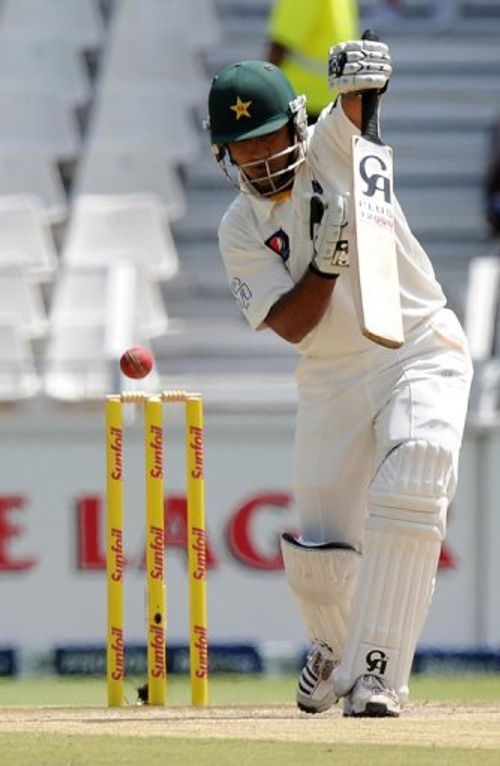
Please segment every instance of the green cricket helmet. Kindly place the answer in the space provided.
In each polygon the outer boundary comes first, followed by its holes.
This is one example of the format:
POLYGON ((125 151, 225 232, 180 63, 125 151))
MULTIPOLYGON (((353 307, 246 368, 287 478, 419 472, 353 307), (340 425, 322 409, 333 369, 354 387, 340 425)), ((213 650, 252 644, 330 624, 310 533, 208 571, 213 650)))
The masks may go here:
MULTIPOLYGON (((267 167, 263 169, 264 177, 251 180, 245 173, 245 168, 256 163, 239 166, 244 181, 250 185, 250 190, 264 196, 272 195, 283 189, 284 182, 288 187, 295 170, 304 160, 304 144, 307 134, 307 119, 304 96, 297 97, 289 81, 278 67, 265 61, 250 60, 237 63, 226 67, 213 79, 209 95, 209 119, 205 125, 210 131, 214 156, 218 162, 223 162, 227 157, 226 144, 264 136, 278 130, 287 124, 291 125, 291 145, 284 151, 290 155, 290 162, 285 170, 274 174, 268 163, 278 155, 268 157, 267 167)), ((229 175, 225 166, 223 171, 229 175)))

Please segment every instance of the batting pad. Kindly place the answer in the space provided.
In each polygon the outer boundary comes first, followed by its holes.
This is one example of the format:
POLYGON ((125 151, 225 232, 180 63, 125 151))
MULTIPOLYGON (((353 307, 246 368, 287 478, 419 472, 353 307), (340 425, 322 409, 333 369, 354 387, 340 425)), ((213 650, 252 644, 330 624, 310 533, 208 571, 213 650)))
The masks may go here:
POLYGON ((445 526, 449 487, 453 474, 453 453, 448 448, 423 441, 407 441, 390 453, 380 467, 369 492, 369 514, 365 528, 365 545, 342 663, 335 672, 334 683, 339 696, 346 694, 361 675, 369 673, 380 676, 404 701, 408 695, 408 680, 416 644, 428 612, 434 588, 434 583, 445 526))
POLYGON ((287 579, 294 595, 306 627, 307 633, 311 641, 320 641, 329 645, 340 660, 343 651, 348 621, 360 559, 360 555, 355 549, 345 545, 332 543, 316 546, 309 546, 286 534, 281 537, 281 546, 287 579))

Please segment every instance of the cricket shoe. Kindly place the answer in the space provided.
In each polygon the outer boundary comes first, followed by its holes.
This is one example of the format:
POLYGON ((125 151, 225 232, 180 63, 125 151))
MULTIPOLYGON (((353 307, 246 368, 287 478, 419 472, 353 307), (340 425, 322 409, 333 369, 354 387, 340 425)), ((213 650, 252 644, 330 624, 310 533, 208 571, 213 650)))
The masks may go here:
POLYGON ((385 685, 384 681, 380 677, 366 674, 360 677, 344 700, 343 715, 347 717, 399 717, 401 707, 398 697, 394 691, 385 685))
POLYGON ((299 677, 297 692, 297 705, 300 710, 312 714, 324 712, 338 701, 333 684, 333 672, 339 661, 330 647, 321 642, 314 642, 299 677))

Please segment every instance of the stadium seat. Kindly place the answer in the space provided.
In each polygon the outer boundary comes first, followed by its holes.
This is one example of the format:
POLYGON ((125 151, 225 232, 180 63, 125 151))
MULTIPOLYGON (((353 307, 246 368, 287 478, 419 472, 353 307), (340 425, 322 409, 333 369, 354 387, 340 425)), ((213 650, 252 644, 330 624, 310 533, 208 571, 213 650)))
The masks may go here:
POLYGON ((7 31, 21 33, 41 39, 48 39, 58 37, 81 49, 90 50, 98 48, 103 40, 105 31, 98 0, 3 0, 0 18, 0 26, 7 31))
MULTIPOLYGON (((55 245, 52 234, 43 206, 37 198, 25 195, 0 196, 0 266, 5 263, 9 265, 13 262, 24 268, 27 275, 32 279, 38 281, 48 281, 53 278, 58 266, 58 260, 55 245)), ((1 184, 1 158, 0 160, 0 188, 1 184)))
POLYGON ((68 213, 68 206, 66 194, 61 178, 55 163, 46 156, 42 154, 27 152, 0 153, 0 197, 32 197, 31 204, 35 201, 40 217, 51 225, 61 224, 67 217, 68 213))
POLYGON ((472 258, 469 265, 469 275, 466 299, 464 324, 471 354, 475 362, 485 361, 491 358, 495 352, 494 346, 497 322, 500 280, 500 257, 495 255, 472 258))
POLYGON ((160 152, 146 148, 134 150, 93 149, 90 145, 80 159, 73 184, 72 195, 75 200, 82 195, 102 195, 113 196, 146 194, 157 197, 168 220, 174 220, 184 215, 186 203, 183 186, 175 169, 170 166, 160 152))
POLYGON ((58 96, 64 104, 75 107, 84 106, 91 99, 91 85, 83 57, 64 39, 40 39, 22 36, 18 34, 7 34, 0 25, 0 88, 16 88, 20 91, 26 89, 52 93, 58 96))
POLYGON ((0 313, 9 317, 16 327, 19 334, 26 339, 36 339, 44 337, 48 328, 47 317, 40 287, 28 277, 22 266, 14 260, 10 264, 5 262, 0 265, 0 313))
POLYGON ((200 150, 199 141, 193 118, 173 86, 167 98, 164 87, 161 96, 154 85, 145 85, 142 89, 131 91, 120 88, 107 89, 97 93, 88 131, 88 144, 94 148, 110 150, 137 150, 144 149, 155 150, 173 164, 179 165, 194 159, 200 150))
MULTIPOLYGON (((108 358, 106 354, 105 341, 106 327, 102 324, 90 324, 86 323, 54 328, 49 337, 45 356, 43 378, 43 387, 46 395, 55 399, 71 401, 92 400, 101 400, 105 396, 118 390, 141 390, 155 392, 160 388, 158 373, 155 367, 147 377, 139 381, 132 380, 124 377, 119 371, 117 360, 108 358)), ((141 344, 144 340, 138 335, 133 338, 134 344, 141 344)))
POLYGON ((154 86, 161 98, 162 92, 167 99, 173 90, 182 102, 189 106, 202 103, 204 107, 209 87, 208 79, 204 73, 200 59, 187 48, 184 40, 177 37, 171 32, 162 34, 158 33, 149 38, 138 36, 132 32, 128 35, 111 37, 104 54, 99 79, 99 88, 101 94, 120 87, 130 92, 154 86))
POLYGON ((14 85, 11 89, 0 89, 0 153, 11 152, 37 152, 60 162, 74 160, 81 149, 81 139, 75 116, 70 108, 53 93, 31 91, 23 91, 22 95, 14 85))
MULTIPOLYGON (((118 312, 111 309, 117 305, 113 292, 118 288, 116 265, 117 261, 90 268, 66 268, 62 271, 54 288, 50 313, 50 324, 51 330, 63 328, 67 325, 104 324, 118 312)), ((135 262, 125 258, 130 265, 132 272, 131 294, 126 307, 131 326, 144 338, 150 338, 162 335, 167 331, 168 323, 167 315, 158 283, 147 276, 135 262)), ((124 341, 126 347, 128 341, 124 341)))
POLYGON ((37 395, 41 388, 41 381, 36 369, 31 345, 20 330, 17 317, 5 314, 0 310, 0 401, 9 402, 23 399, 37 395))
POLYGON ((90 266, 95 263, 102 264, 103 257, 110 260, 125 254, 137 257, 146 270, 157 279, 171 279, 178 271, 178 256, 168 223, 163 214, 162 207, 156 198, 149 195, 139 195, 123 197, 109 197, 93 195, 76 197, 62 248, 62 262, 68 266, 90 266))
POLYGON ((174 319, 170 321, 164 347, 164 356, 168 361, 189 357, 200 359, 204 357, 235 358, 243 354, 248 358, 288 359, 293 360, 298 359, 297 351, 289 344, 284 344, 276 334, 271 332, 260 332, 248 335, 248 329, 238 316, 237 322, 226 316, 222 319, 218 318, 188 319, 190 320, 174 319))
POLYGON ((117 0, 110 34, 112 38, 134 35, 139 38, 150 39, 156 35, 171 34, 194 51, 206 51, 221 43, 221 32, 214 6, 211 0, 171 0, 167 3, 163 0, 117 0))

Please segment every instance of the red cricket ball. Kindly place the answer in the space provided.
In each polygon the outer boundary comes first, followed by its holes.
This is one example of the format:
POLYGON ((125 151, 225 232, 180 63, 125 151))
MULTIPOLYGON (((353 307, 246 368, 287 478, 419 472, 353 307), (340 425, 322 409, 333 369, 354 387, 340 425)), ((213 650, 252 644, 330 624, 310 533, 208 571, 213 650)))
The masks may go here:
POLYGON ((149 374, 153 366, 153 357, 151 352, 143 347, 137 346, 126 350, 122 355, 120 359, 120 369, 124 375, 130 378, 137 379, 143 378, 149 374))

